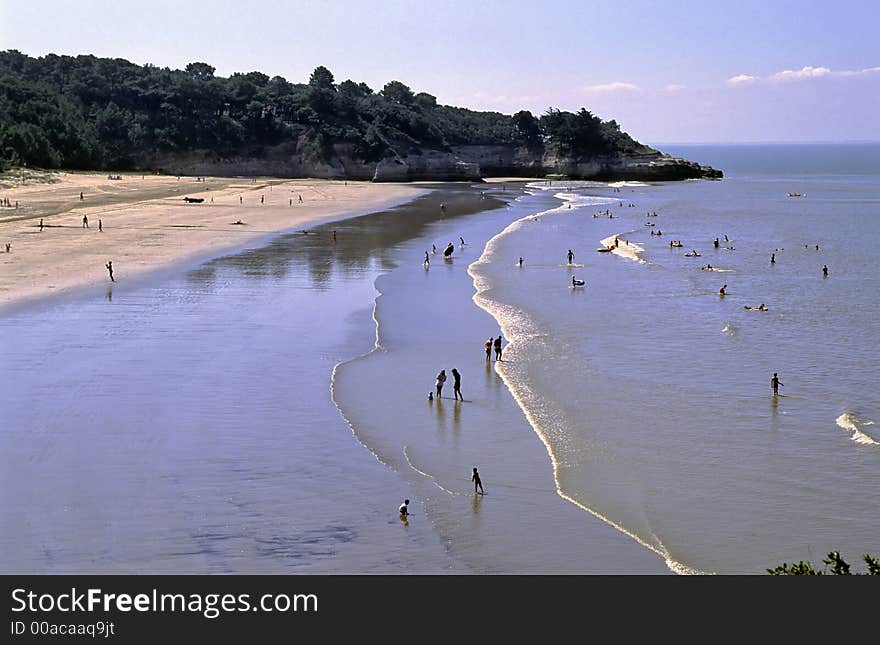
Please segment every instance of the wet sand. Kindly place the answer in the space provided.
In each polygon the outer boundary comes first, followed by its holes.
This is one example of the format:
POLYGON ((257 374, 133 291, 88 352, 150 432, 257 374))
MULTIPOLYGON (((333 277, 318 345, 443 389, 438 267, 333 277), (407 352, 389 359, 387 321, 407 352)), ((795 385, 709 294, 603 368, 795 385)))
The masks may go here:
POLYGON ((112 260, 116 282, 129 280, 170 265, 232 249, 285 230, 307 229, 321 222, 377 210, 414 198, 424 189, 410 185, 304 179, 286 180, 267 178, 205 178, 126 174, 113 181, 104 173, 56 173, 57 182, 17 185, 0 188, 0 195, 20 206, 0 208, 0 308, 94 284, 111 283, 105 264, 112 260), (185 203, 184 197, 204 199, 202 203, 185 203))

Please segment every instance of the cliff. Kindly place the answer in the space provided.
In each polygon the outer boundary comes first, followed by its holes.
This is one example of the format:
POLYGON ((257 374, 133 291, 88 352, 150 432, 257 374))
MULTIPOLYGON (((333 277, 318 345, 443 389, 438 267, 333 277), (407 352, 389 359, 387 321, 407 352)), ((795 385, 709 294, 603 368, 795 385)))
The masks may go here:
POLYGON ((672 181, 698 178, 715 179, 723 177, 722 171, 658 152, 619 154, 580 159, 562 153, 558 150, 510 145, 458 145, 446 150, 429 149, 390 155, 373 162, 358 159, 349 144, 335 144, 327 160, 306 160, 297 145, 286 144, 262 149, 254 154, 221 158, 212 150, 150 156, 137 165, 149 169, 159 169, 170 174, 196 175, 312 177, 393 182, 425 180, 430 181, 477 181, 494 176, 543 177, 549 175, 562 175, 571 179, 604 180, 672 181))

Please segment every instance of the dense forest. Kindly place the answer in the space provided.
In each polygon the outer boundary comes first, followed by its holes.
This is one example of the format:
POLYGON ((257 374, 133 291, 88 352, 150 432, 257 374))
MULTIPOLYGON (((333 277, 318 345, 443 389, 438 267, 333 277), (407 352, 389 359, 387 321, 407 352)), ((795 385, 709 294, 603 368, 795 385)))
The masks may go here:
POLYGON ((355 158, 373 162, 392 155, 418 154, 425 149, 445 151, 460 144, 501 144, 556 151, 577 159, 590 159, 596 156, 656 152, 623 133, 615 121, 602 121, 584 108, 575 113, 551 109, 538 118, 526 110, 510 115, 439 105, 433 95, 414 91, 400 81, 390 81, 379 91, 349 79, 338 84, 330 71, 322 66, 315 69, 307 83, 292 83, 279 76, 271 77, 259 72, 237 73, 227 78, 215 76, 215 68, 203 62, 192 62, 182 70, 137 65, 122 59, 99 58, 89 55, 31 57, 13 50, 0 52, 0 164, 73 169, 141 169, 154 155, 209 151, 218 157, 259 157, 267 149, 287 143, 306 162, 327 162, 334 155, 334 144, 347 143, 355 158))

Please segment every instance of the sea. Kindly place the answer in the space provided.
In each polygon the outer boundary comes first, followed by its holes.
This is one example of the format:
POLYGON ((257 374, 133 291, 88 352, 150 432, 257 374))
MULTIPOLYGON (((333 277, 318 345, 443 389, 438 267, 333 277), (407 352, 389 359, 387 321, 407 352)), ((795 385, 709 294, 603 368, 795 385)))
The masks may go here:
POLYGON ((0 568, 5 573, 127 573, 760 574, 781 563, 820 559, 835 549, 857 569, 863 553, 880 554, 880 351, 880 259, 880 143, 824 144, 664 145, 660 150, 724 170, 724 179, 658 183, 545 181, 427 186, 428 194, 394 208, 316 227, 314 235, 286 234, 210 261, 181 266, 135 284, 96 288, 0 312, 0 344, 4 349, 0 404, 0 568), (485 341, 502 336, 502 359, 485 355, 485 341), (453 399, 451 368, 460 371, 463 402, 453 399), (473 492, 472 468, 480 469, 485 495, 473 492), (433 395, 439 370, 450 375, 440 397, 433 395), (404 497, 411 500, 409 519, 395 512, 404 497), (770 388, 774 372, 781 383, 777 397, 770 388))

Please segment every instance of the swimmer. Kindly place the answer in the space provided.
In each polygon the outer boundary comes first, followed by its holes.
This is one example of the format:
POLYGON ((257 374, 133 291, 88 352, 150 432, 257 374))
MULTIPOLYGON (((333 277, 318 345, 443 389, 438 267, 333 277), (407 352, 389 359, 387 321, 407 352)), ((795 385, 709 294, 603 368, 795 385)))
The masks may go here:
POLYGON ((727 285, 725 284, 721 286, 718 292, 718 295, 721 296, 725 296, 726 294, 726 289, 727 285))
POLYGON ((585 285, 585 281, 580 279, 578 279, 573 276, 572 277, 572 286, 574 287, 583 286, 585 285))

